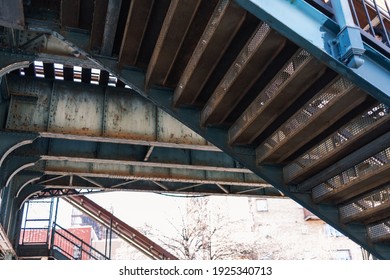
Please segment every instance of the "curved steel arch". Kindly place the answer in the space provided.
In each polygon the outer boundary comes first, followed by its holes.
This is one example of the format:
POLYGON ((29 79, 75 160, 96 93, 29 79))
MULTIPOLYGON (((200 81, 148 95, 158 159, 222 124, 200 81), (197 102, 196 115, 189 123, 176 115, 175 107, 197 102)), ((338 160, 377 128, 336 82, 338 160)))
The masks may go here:
POLYGON ((27 145, 32 143, 40 136, 36 133, 32 133, 28 134, 27 133, 5 132, 0 132, 0 137, 2 141, 0 145, 0 156, 1 154, 0 163, 0 167, 2 167, 2 165, 6 159, 12 152, 25 145, 27 145))

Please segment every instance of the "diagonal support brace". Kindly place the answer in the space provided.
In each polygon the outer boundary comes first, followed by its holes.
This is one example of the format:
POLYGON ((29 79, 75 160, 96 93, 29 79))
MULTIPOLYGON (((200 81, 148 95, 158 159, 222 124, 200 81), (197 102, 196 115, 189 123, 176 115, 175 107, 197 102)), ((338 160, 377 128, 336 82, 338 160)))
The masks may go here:
POLYGON ((347 1, 336 0, 332 0, 332 4, 337 22, 339 25, 341 30, 337 35, 336 39, 330 41, 330 46, 334 57, 335 57, 348 66, 348 67, 358 69, 364 62, 362 56, 365 51, 360 32, 360 28, 355 25, 349 5, 347 1))

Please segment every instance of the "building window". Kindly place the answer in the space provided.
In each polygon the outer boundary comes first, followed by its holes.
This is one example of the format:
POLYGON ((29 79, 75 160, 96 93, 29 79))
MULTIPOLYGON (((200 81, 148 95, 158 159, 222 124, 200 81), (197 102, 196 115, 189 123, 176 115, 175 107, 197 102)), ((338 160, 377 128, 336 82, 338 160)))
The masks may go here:
POLYGON ((265 199, 257 199, 256 202, 256 210, 259 212, 264 212, 268 211, 268 207, 267 200, 265 199))
POLYGON ((334 237, 340 237, 345 236, 342 233, 330 226, 331 225, 326 224, 325 227, 325 229, 327 236, 334 237))
POLYGON ((351 254, 349 249, 340 249, 342 250, 338 250, 334 252, 334 259, 339 260, 350 260, 352 259, 351 254))
POLYGON ((307 226, 303 226, 301 230, 303 235, 304 234, 306 234, 304 235, 309 234, 309 228, 307 226))

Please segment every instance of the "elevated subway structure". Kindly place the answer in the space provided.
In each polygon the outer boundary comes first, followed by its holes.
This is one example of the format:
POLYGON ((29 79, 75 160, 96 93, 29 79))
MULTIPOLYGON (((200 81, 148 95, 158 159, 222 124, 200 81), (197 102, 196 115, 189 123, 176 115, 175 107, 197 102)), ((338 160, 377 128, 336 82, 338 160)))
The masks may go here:
POLYGON ((380 259, 390 259, 388 200, 390 145, 389 133, 390 55, 388 38, 376 39, 373 26, 389 29, 389 10, 365 2, 347 1, 289 1, 281 0, 193 1, 39 1, 19 1, 1 1, 3 6, 13 7, 12 13, 0 15, 2 26, 2 100, 1 104, 2 225, 11 241, 17 230, 17 223, 13 222, 22 203, 29 198, 73 194, 122 188, 127 190, 242 195, 289 196, 380 259))

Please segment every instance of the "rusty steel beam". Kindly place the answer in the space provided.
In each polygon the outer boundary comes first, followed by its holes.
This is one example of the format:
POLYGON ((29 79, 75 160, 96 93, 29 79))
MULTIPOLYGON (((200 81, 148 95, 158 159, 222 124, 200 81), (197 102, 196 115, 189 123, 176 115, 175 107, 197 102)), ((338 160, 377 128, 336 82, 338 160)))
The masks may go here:
POLYGON ((122 4, 122 0, 109 0, 108 3, 107 12, 105 20, 105 24, 103 36, 102 41, 102 45, 100 54, 103 55, 107 56, 111 56, 114 44, 114 43, 119 16, 121 4, 122 4))
POLYGON ((223 55, 242 24, 246 16, 246 12, 230 1, 220 1, 205 29, 185 69, 182 74, 178 85, 175 90, 173 101, 175 106, 186 104, 193 104, 199 95, 202 89, 223 55))
POLYGON ((193 176, 169 176, 162 174, 147 174, 141 172, 133 174, 124 172, 100 171, 90 172, 85 169, 81 169, 77 170, 77 168, 68 166, 62 170, 60 168, 56 168, 52 166, 53 167, 47 167, 43 172, 47 175, 53 175, 57 176, 66 175, 64 176, 75 175, 85 177, 116 179, 129 180, 143 180, 161 182, 177 183, 190 184, 215 184, 246 187, 250 188, 255 187, 272 188, 272 186, 268 184, 263 182, 253 181, 244 181, 234 180, 230 178, 197 178, 193 176))
POLYGON ((3 26, 11 28, 20 29, 20 30, 24 29, 25 25, 23 2, 22 0, 3 0, 1 1, 0 2, 0 26, 3 26))
POLYGON ((139 53, 141 46, 146 30, 147 26, 154 2, 154 0, 136 0, 131 2, 123 38, 119 56, 119 63, 123 65, 130 65, 134 66, 136 64, 139 53))
POLYGON ((26 131, 37 132, 44 138, 58 138, 91 141, 131 144, 150 146, 179 148, 212 151, 220 151, 215 147, 211 145, 201 137, 140 96, 129 89, 121 89, 91 85, 74 84, 69 82, 55 80, 54 82, 17 77, 10 77, 8 81, 11 97, 11 101, 6 128, 15 131, 26 131), (35 94, 29 94, 32 89, 35 94), (91 112, 90 108, 96 108, 91 112))
POLYGON ((157 141, 151 141, 140 139, 134 139, 111 137, 107 137, 89 136, 70 134, 53 133, 47 132, 39 132, 39 137, 43 138, 71 140, 80 141, 119 144, 136 145, 154 147, 169 148, 180 149, 193 150, 206 151, 221 152, 221 150, 214 146, 210 145, 185 144, 157 141))
POLYGON ((50 171, 46 171, 44 176, 39 180, 27 187, 37 189, 34 193, 38 195, 43 192, 51 192, 51 190, 70 190, 83 191, 87 190, 102 191, 120 191, 143 192, 184 195, 224 195, 243 196, 270 197, 285 197, 284 194, 278 191, 271 186, 266 184, 262 185, 240 185, 224 184, 224 182, 203 182, 199 181, 194 183, 189 181, 180 180, 172 181, 164 181, 158 178, 131 178, 123 176, 114 176, 108 177, 107 174, 87 173, 50 171))
POLYGON ((212 124, 218 124, 223 123, 235 107, 245 95, 251 87, 267 68, 268 66, 279 53, 282 49, 286 42, 285 38, 281 36, 270 28, 266 23, 260 23, 255 31, 221 81, 207 102, 201 113, 201 122, 203 125, 212 124))
POLYGON ((173 0, 171 2, 155 47, 148 67, 145 81, 146 85, 159 84, 164 85, 168 77, 170 71, 186 35, 201 1, 197 0, 173 0))
POLYGON ((40 158, 41 160, 50 161, 59 161, 81 163, 90 163, 102 165, 117 166, 133 166, 157 168, 182 169, 189 170, 214 171, 232 173, 252 173, 251 171, 245 168, 234 168, 213 166, 201 165, 179 164, 175 163, 153 162, 140 161, 130 160, 119 160, 96 158, 87 158, 77 157, 63 156, 45 155, 41 155, 40 158))

